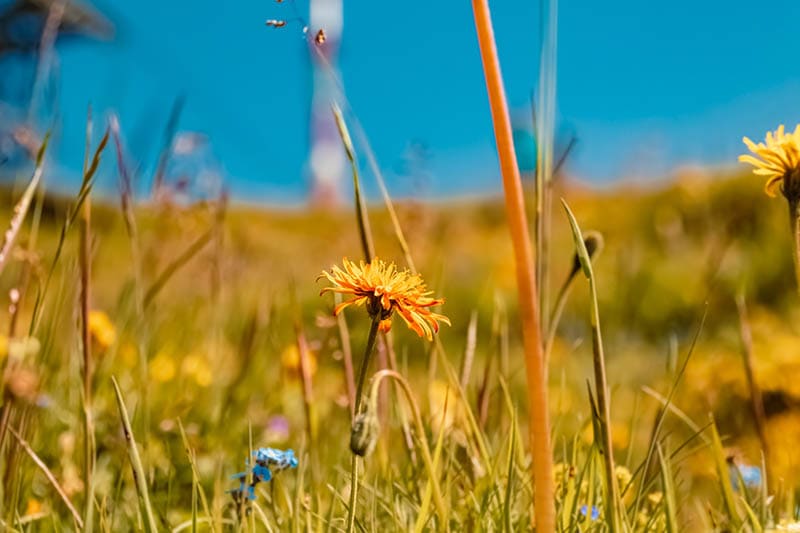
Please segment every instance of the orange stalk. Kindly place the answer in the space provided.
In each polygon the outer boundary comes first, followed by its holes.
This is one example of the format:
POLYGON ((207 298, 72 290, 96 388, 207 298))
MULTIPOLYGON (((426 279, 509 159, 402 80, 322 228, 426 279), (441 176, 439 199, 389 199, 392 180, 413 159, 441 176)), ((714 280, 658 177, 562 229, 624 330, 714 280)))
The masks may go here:
POLYGON ((533 461, 534 497, 534 515, 536 531, 543 533, 555 532, 555 506, 546 376, 541 337, 537 289, 534 279, 535 267, 524 203, 523 191, 512 138, 512 132, 488 4, 488 0, 473 0, 472 4, 481 56, 485 75, 504 188, 505 204, 514 253, 526 367, 528 399, 530 412, 529 435, 533 461))

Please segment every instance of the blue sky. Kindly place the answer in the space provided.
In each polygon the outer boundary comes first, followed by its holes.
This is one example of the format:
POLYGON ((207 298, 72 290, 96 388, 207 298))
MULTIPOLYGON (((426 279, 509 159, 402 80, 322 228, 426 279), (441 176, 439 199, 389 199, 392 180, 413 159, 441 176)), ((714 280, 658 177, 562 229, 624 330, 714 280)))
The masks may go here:
MULTIPOLYGON (((748 0, 679 0, 667 2, 564 0, 559 4, 558 123, 563 135, 574 133, 580 140, 568 171, 583 179, 602 183, 625 178, 653 179, 683 165, 731 163, 741 150, 741 135, 758 137, 782 121, 792 126, 800 120, 800 45, 797 35, 800 1, 776 0, 755 9, 748 0)), ((97 110, 117 110, 132 153, 151 161, 161 141, 164 121, 177 94, 188 97, 180 128, 208 134, 235 198, 276 203, 303 201, 307 190, 309 65, 299 27, 266 28, 263 21, 291 17, 291 6, 271 0, 193 0, 116 2, 94 1, 118 27, 117 39, 107 44, 68 42, 61 50, 61 105, 63 120, 60 159, 67 168, 80 168, 85 107, 89 100, 97 110)), ((401 170, 404 154, 411 143, 424 143, 429 151, 427 195, 438 197, 499 190, 497 160, 469 1, 399 2, 345 0, 344 35, 340 59, 341 75, 352 107, 365 128, 392 190, 402 195, 414 190, 401 170)), ((536 1, 503 0, 491 2, 506 88, 513 111, 524 115, 537 80, 539 7, 536 1)), ((297 9, 306 14, 308 3, 296 0, 297 9)))

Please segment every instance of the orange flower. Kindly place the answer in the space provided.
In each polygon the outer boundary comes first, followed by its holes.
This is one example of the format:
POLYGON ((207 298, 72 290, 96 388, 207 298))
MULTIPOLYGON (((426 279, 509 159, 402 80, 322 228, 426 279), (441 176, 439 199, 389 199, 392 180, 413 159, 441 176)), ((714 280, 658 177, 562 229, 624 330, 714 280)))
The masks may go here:
POLYGON ((334 265, 330 271, 323 271, 320 276, 328 279, 334 286, 324 288, 320 293, 333 292, 353 296, 334 307, 334 315, 338 315, 344 308, 353 305, 360 306, 365 304, 370 317, 380 317, 380 330, 386 332, 391 328, 391 319, 393 311, 397 311, 409 327, 420 336, 432 341, 432 335, 439 331, 439 321, 450 325, 449 319, 445 316, 431 312, 430 308, 444 303, 444 299, 431 298, 423 280, 420 276, 407 270, 399 271, 394 263, 386 263, 376 257, 372 262, 358 264, 343 258, 343 268, 334 265))
POLYGON ((792 193, 787 187, 787 182, 800 167, 800 123, 793 132, 787 134, 783 125, 779 126, 775 132, 766 132, 765 143, 754 144, 749 138, 744 137, 743 141, 748 148, 757 158, 747 154, 739 155, 739 161, 754 166, 754 174, 766 176, 768 180, 765 186, 765 191, 770 197, 775 197, 778 190, 792 193))

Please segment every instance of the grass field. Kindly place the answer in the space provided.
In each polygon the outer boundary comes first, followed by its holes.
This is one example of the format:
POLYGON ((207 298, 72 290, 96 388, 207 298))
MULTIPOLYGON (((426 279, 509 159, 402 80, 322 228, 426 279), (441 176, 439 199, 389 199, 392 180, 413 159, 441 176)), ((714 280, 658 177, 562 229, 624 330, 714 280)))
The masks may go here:
MULTIPOLYGON (((91 319, 91 384, 94 528, 114 531, 148 527, 149 513, 157 529, 335 530, 344 528, 350 489, 350 418, 343 357, 359 362, 370 320, 362 309, 346 310, 340 323, 332 315, 333 297, 318 293, 327 284, 317 276, 346 257, 360 257, 359 232, 351 212, 272 211, 232 205, 221 220, 210 206, 143 205, 136 210, 136 245, 132 246, 120 207, 108 199, 92 206, 91 319), (240 486, 230 476, 245 469, 250 448, 294 449, 300 465, 256 486, 256 500, 242 500, 227 492, 240 486), (117 379, 141 460, 140 492, 134 479, 111 376, 117 379)), ((680 530, 726 529, 735 521, 756 531, 746 512, 767 521, 792 518, 800 465, 794 450, 798 425, 796 300, 784 211, 775 207, 750 176, 709 179, 693 176, 648 189, 625 186, 600 192, 569 184, 555 194, 567 198, 583 228, 601 232, 606 247, 594 258, 609 377, 612 438, 628 528, 663 531, 672 515, 680 530), (766 409, 764 421, 775 491, 764 506, 760 483, 731 492, 735 507, 728 509, 720 481, 731 487, 730 465, 761 468, 762 459, 740 335, 743 322, 752 330, 752 361, 766 409), (715 448, 709 413, 715 417, 724 450, 715 448), (662 402, 671 395, 670 407, 656 429, 662 402), (747 320, 740 322, 736 299, 746 302, 747 320), (664 461, 648 449, 657 441, 664 461), (714 465, 722 453, 723 475, 714 465)), ((530 459, 522 436, 526 434, 525 380, 510 240, 500 199, 433 204, 400 202, 396 208, 414 260, 450 320, 432 344, 408 331, 398 317, 374 364, 394 367, 407 379, 424 428, 420 435, 399 388, 385 386, 375 414, 381 425, 375 452, 365 460, 356 526, 367 529, 525 530, 531 517, 530 459), (436 507, 421 449, 429 448, 447 516, 436 507)), ((5 364, 3 510, 5 523, 17 530, 76 529, 87 518, 82 375, 80 230, 77 223, 69 230, 46 286, 70 199, 44 198, 33 206, 2 277, 5 364), (38 294, 41 298, 39 317, 32 319, 38 294), (9 303, 13 290, 21 292, 18 304, 9 303)), ((602 468, 592 430, 592 409, 585 385, 593 377, 587 284, 578 278, 571 289, 550 357, 550 394, 556 469, 559 528, 604 529, 602 468)), ((575 259, 566 217, 555 214, 550 279, 551 302, 575 259)), ((377 206, 369 212, 378 257, 403 261, 386 209, 377 206)))
MULTIPOLYGON (((42 185, 57 177, 47 142, 24 130, 31 171, 0 191, 0 345, 0 518, 5 531, 341 531, 734 532, 799 531, 800 443, 800 330, 800 128, 787 134, 782 125, 758 145, 745 138, 741 162, 751 164, 760 178, 744 172, 685 172, 653 185, 620 185, 602 190, 584 186, 559 173, 555 150, 557 1, 544 2, 536 114, 537 176, 520 179, 487 1, 472 1, 502 180, 502 196, 433 202, 362 198, 358 149, 373 158, 361 128, 354 147, 347 125, 357 120, 324 53, 325 32, 301 30, 319 69, 337 91, 333 112, 353 175, 353 204, 336 209, 273 209, 237 204, 224 195, 190 203, 163 174, 133 177, 115 114, 106 123, 88 121, 83 181, 73 194, 55 195, 42 185), (118 183, 119 197, 93 190, 98 178, 118 183), (135 198, 133 181, 153 178, 150 194, 135 198)), ((180 99, 166 134, 159 169, 173 156, 180 99)), ((47 57, 59 26, 48 17, 40 52, 47 57)), ((305 25, 299 18, 266 21, 272 29, 305 25)), ((371 173, 383 187, 377 162, 371 173)))

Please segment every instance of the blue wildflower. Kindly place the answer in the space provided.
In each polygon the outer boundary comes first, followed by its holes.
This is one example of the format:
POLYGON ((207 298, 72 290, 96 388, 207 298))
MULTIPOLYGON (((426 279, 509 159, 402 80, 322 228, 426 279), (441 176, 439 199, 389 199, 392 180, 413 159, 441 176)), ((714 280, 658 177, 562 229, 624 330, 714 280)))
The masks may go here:
POLYGON ((261 482, 268 482, 272 479, 273 473, 290 468, 296 468, 298 465, 298 461, 292 449, 284 451, 272 448, 259 448, 253 452, 255 463, 251 470, 235 474, 230 478, 239 480, 240 484, 239 488, 228 491, 236 500, 245 496, 251 501, 256 499, 255 490, 255 486, 261 482), (251 484, 247 484, 248 472, 252 475, 251 484))
MULTIPOLYGON (((590 518, 592 522, 598 519, 600 515, 600 511, 597 507, 593 506, 591 508, 591 513, 590 518)), ((587 505, 582 505, 580 509, 581 515, 585 517, 589 514, 589 509, 587 505)))
POLYGON ((729 473, 734 490, 739 490, 739 479, 740 477, 746 488, 754 489, 760 487, 762 483, 762 476, 761 469, 755 466, 745 465, 737 465, 731 464, 729 467, 730 472, 729 473))

